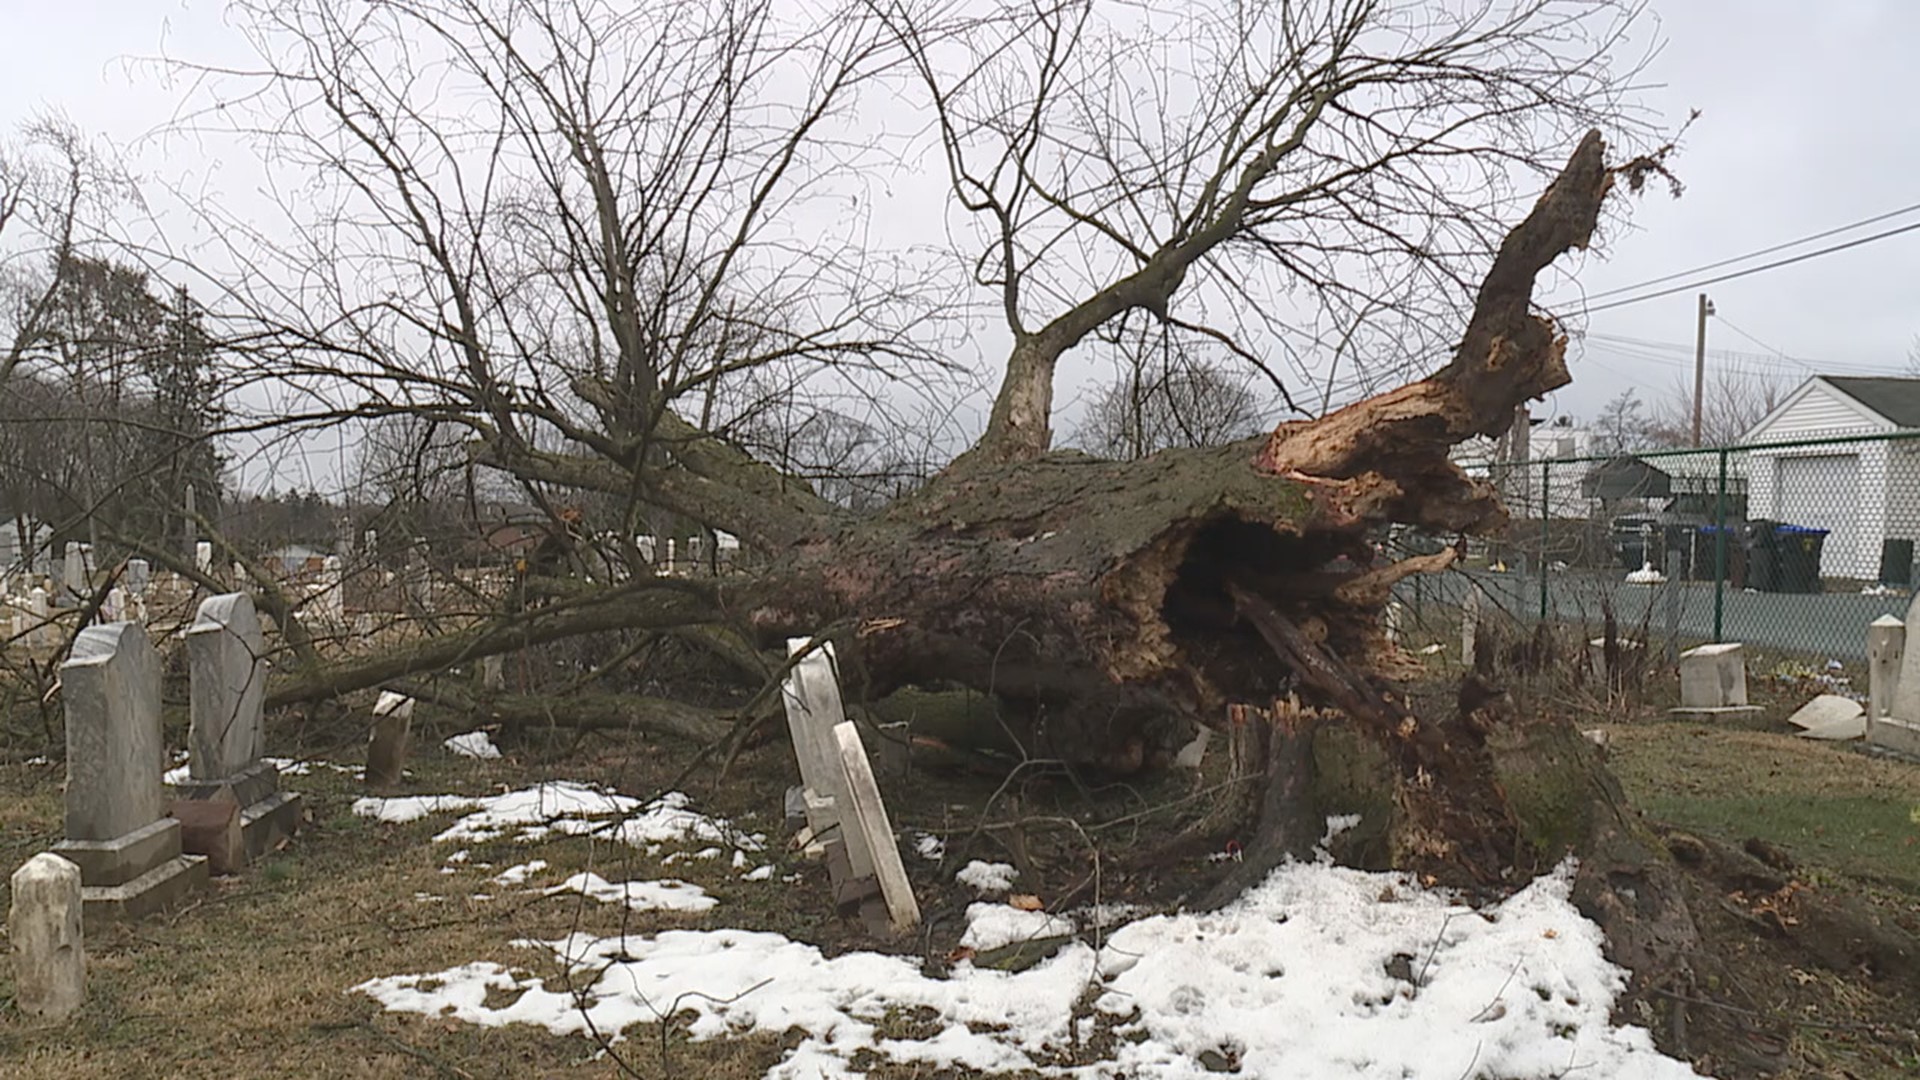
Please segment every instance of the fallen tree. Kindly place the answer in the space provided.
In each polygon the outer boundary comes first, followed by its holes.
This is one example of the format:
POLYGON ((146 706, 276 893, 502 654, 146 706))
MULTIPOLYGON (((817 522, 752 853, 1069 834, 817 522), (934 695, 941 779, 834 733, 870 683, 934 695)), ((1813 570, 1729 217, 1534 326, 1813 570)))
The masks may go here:
MULTIPOLYGON (((496 20, 487 4, 388 0, 346 27, 322 4, 272 6, 293 39, 274 80, 355 87, 320 99, 327 134, 293 140, 381 207, 370 251, 413 253, 391 272, 426 295, 400 321, 432 344, 424 357, 354 321, 404 302, 351 305, 329 292, 322 312, 274 329, 309 380, 382 389, 344 416, 413 412, 469 430, 474 464, 507 473, 539 504, 592 495, 629 537, 643 517, 691 521, 738 536, 759 558, 741 575, 680 582, 635 564, 627 583, 546 591, 538 602, 384 655, 292 669, 270 691, 277 705, 334 697, 549 642, 631 630, 683 634, 744 678, 779 671, 785 638, 831 637, 853 692, 876 698, 900 687, 969 687, 1005 706, 989 713, 1029 754, 1124 771, 1154 766, 1198 724, 1226 726, 1230 711, 1281 718, 1241 743, 1237 759, 1259 797, 1234 800, 1250 857, 1214 900, 1315 841, 1309 744, 1330 721, 1348 726, 1378 755, 1392 808, 1390 861, 1424 877, 1475 889, 1512 885, 1579 853, 1576 895, 1647 989, 1688 990, 1698 934, 1678 869, 1565 719, 1519 719, 1493 680, 1470 678, 1445 716, 1416 713, 1395 680, 1406 668, 1378 626, 1392 584, 1449 565, 1450 553, 1388 561, 1374 542, 1391 523, 1466 534, 1503 523, 1497 493, 1449 461, 1454 444, 1506 431, 1518 405, 1568 383, 1564 334, 1532 304, 1536 276, 1567 252, 1589 246, 1611 193, 1663 172, 1658 155, 1610 163, 1596 120, 1616 88, 1571 49, 1535 50, 1535 37, 1569 28, 1554 0, 1529 0, 1404 35, 1392 5, 1255 5, 1265 29, 1210 22, 1228 61, 1204 89, 1193 141, 1169 138, 1185 172, 1059 101, 1104 64, 1139 60, 1124 50, 1074 63, 1092 6, 1073 3, 940 27, 883 4, 858 5, 867 18, 761 56, 727 4, 712 23, 633 47, 634 23, 616 20, 580 38, 537 4, 496 20), (926 86, 955 202, 987 224, 974 279, 996 293, 1013 340, 984 434, 918 490, 866 515, 833 504, 727 430, 720 386, 801 359, 832 370, 925 356, 851 272, 846 316, 798 325, 837 262, 787 244, 778 253, 805 266, 795 295, 749 275, 754 293, 732 292, 785 177, 848 87, 903 71, 926 86), (1475 269, 1465 318, 1445 330, 1452 356, 1430 376, 1248 441, 1114 462, 1052 447, 1058 362, 1113 322, 1138 318, 1263 363, 1233 336, 1182 317, 1179 301, 1205 277, 1217 299, 1249 300, 1229 258, 1270 261, 1357 324, 1380 302, 1341 275, 1404 262, 1457 286, 1475 269), (534 197, 488 202, 486 184, 447 185, 443 122, 371 71, 356 34, 444 35, 538 179, 534 197), (1495 229, 1496 197, 1463 209, 1444 177, 1455 160, 1544 162, 1549 146, 1561 157, 1523 221, 1495 229), (740 120, 756 78, 799 58, 814 76, 781 125, 740 120), (941 79, 941 51, 976 34, 982 69, 1032 47, 1022 79, 941 79), (1065 236, 1107 246, 1071 287, 1039 275, 1065 236), (1430 235, 1392 233, 1409 206, 1461 221, 1457 261, 1430 235), (1061 168, 1112 168, 1108 186, 1071 186, 1034 162, 1060 145, 1061 168), (1514 109, 1560 133, 1511 155, 1473 140, 1522 140, 1514 109), (670 153, 633 133, 657 113, 682 125, 670 153), (965 91, 1030 87, 1030 100, 965 108, 965 91), (634 73, 598 102, 594 71, 634 73), (749 130, 758 141, 737 174, 729 157, 749 130), (1026 234, 1045 212, 1064 223, 1035 241, 1026 234), (1000 141, 982 166, 969 159, 986 137, 1000 141)), ((579 719, 709 739, 725 713, 582 698, 579 719)), ((507 702, 516 715, 564 723, 565 702, 507 702)), ((321 248, 303 266, 322 281, 356 261, 321 248)), ((1439 354, 1405 342, 1403 360, 1439 354)), ((1096 84, 1071 104, 1102 101, 1096 84)))

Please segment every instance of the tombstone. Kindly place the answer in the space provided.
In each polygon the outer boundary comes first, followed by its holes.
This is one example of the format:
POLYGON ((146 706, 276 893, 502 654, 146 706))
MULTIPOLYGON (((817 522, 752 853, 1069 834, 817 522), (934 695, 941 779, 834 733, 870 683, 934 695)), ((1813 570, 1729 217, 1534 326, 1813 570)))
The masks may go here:
POLYGON ((1404 606, 1397 601, 1390 601, 1386 606, 1383 612, 1383 626, 1386 639, 1389 644, 1398 645, 1401 636, 1404 610, 1404 606))
POLYGON ((1592 677, 1601 687, 1619 688, 1629 672, 1641 669, 1645 646, 1644 642, 1628 638, 1615 637, 1615 654, 1619 661, 1620 672, 1612 671, 1607 660, 1607 640, 1604 636, 1588 641, 1589 670, 1592 677))
MULTIPOLYGON (((843 771, 830 733, 844 718, 844 709, 834 672, 835 658, 831 642, 822 642, 819 647, 796 661, 782 687, 782 697, 800 771, 809 827, 815 837, 830 844, 841 842, 839 808, 845 804, 843 771)), ((871 875, 871 856, 863 850, 847 852, 855 877, 871 875)), ((790 657, 808 648, 810 638, 789 638, 790 657)))
POLYGON ((204 576, 212 574, 213 558, 213 545, 206 541, 196 541, 194 549, 194 564, 197 571, 204 576))
POLYGON ((33 648, 55 648, 58 643, 59 628, 50 621, 51 607, 48 590, 37 586, 28 592, 23 621, 25 625, 23 629, 27 646, 33 648))
MULTIPOLYGON (((837 907, 844 912, 857 911, 871 932, 902 931, 916 924, 920 915, 899 859, 899 852, 864 747, 853 724, 845 720, 831 644, 825 642, 796 661, 783 686, 783 697, 802 778, 802 800, 809 830, 823 847, 837 907)), ((788 641, 790 657, 807 649, 810 639, 795 638, 788 641)))
POLYGON ((1679 666, 1681 689, 1681 705, 1670 712, 1677 716, 1699 719, 1710 719, 1750 716, 1760 712, 1759 707, 1749 705, 1747 699, 1743 645, 1735 642, 1699 646, 1681 654, 1679 666))
POLYGON ((383 690, 374 707, 374 721, 371 732, 364 780, 369 787, 384 789, 397 787, 403 779, 414 699, 397 693, 383 690))
POLYGON ((208 882, 206 858, 182 853, 179 822, 166 815, 161 769, 160 663, 141 625, 121 622, 86 628, 76 636, 69 659, 60 668, 66 717, 67 767, 65 838, 53 850, 80 867, 86 919, 136 919, 167 906, 208 882))
POLYGON ((651 564, 655 562, 658 548, 658 542, 656 537, 651 535, 637 535, 635 541, 637 549, 645 561, 651 564))
POLYGON ((1920 600, 1916 600, 1905 623, 1889 615, 1876 619, 1868 628, 1870 683, 1866 738, 1872 746, 1914 757, 1920 757, 1920 703, 1914 702, 1909 679, 1919 677, 1905 668, 1911 661, 1904 647, 1916 609, 1920 609, 1920 600))
POLYGON ((99 619, 103 622, 132 621, 127 619, 128 599, 126 590, 118 584, 109 589, 102 602, 99 613, 99 619))
POLYGON ((663 573, 670 576, 674 573, 674 569, 676 554, 676 540, 669 537, 666 541, 666 556, 663 573))
POLYGON ((144 595, 151 586, 151 565, 146 559, 130 558, 126 565, 125 583, 129 591, 137 595, 144 595))
POLYGON ((11 905, 7 927, 14 957, 14 1001, 21 1011, 35 1018, 56 1022, 67 1018, 85 1002, 85 956, 83 936, 82 874, 77 864, 56 854, 43 852, 26 861, 11 877, 11 905))
MULTIPOLYGON (((299 795, 279 789, 278 768, 262 760, 264 691, 267 675, 264 638, 252 600, 245 592, 211 596, 201 603, 195 620, 187 629, 191 707, 188 779, 174 786, 176 802, 227 801, 237 805, 240 831, 247 859, 258 858, 298 830, 303 803, 299 795)), ((195 841, 188 849, 230 865, 223 850, 195 841)), ((175 816, 198 822, 198 810, 175 816)))
POLYGON ((481 688, 484 692, 495 693, 505 690, 503 655, 493 654, 480 659, 480 680, 481 688))
POLYGON ((63 591, 68 595, 74 597, 86 596, 88 589, 85 555, 80 544, 69 542, 65 545, 62 563, 61 584, 63 591))
POLYGON ((919 923, 920 912, 901 859, 897 842, 859 733, 852 721, 842 721, 833 728, 832 732, 843 773, 848 802, 840 813, 842 828, 850 837, 858 832, 870 854, 874 876, 878 881, 893 932, 898 934, 910 931, 919 923))
POLYGON ((1462 602, 1461 613, 1461 639, 1462 663, 1466 668, 1476 667, 1477 627, 1480 605, 1480 593, 1478 587, 1469 582, 1468 591, 1462 602))
POLYGON ((321 579, 319 583, 319 600, 321 604, 321 613, 336 624, 348 615, 348 601, 346 573, 346 565, 340 561, 340 555, 327 555, 321 561, 321 579))

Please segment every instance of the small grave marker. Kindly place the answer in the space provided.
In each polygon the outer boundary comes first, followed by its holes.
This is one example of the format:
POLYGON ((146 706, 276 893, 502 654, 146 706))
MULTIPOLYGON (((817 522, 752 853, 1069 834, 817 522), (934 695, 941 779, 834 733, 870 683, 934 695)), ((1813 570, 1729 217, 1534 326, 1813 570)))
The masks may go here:
POLYGON ((85 1002, 85 956, 83 936, 82 876, 78 865, 54 853, 41 853, 28 860, 11 875, 11 901, 8 930, 14 956, 14 996, 16 1005, 28 1015, 51 1022, 65 1019, 85 1002))
POLYGON ((1760 708, 1748 705, 1743 647, 1741 643, 1729 642, 1700 646, 1682 653, 1680 659, 1681 705, 1671 711, 1673 715, 1704 719, 1758 714, 1760 708))

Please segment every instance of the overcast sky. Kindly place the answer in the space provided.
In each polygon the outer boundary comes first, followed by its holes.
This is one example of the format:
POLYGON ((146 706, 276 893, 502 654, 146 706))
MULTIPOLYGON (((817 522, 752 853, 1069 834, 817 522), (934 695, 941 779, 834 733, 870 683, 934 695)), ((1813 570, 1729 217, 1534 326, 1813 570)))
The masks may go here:
MULTIPOLYGON (((1633 228, 1604 237, 1604 253, 1576 265, 1573 282, 1541 297, 1552 310, 1573 315, 1580 295, 1616 289, 1824 230, 1920 201, 1920 125, 1908 113, 1920 96, 1920 68, 1911 58, 1920 35, 1920 3, 1907 0, 1655 0, 1665 47, 1648 74, 1661 86, 1648 97, 1676 125, 1691 107, 1702 110, 1675 165, 1688 190, 1678 202, 1650 192, 1633 208, 1633 228)), ((1 0, 7 9, 0 41, 0 124, 12 125, 42 106, 63 111, 84 130, 125 143, 165 123, 181 93, 127 60, 165 53, 206 62, 244 61, 248 54, 212 0, 1 0)), ((1738 352, 1711 362, 1797 382, 1810 371, 1903 374, 1909 347, 1920 330, 1920 230, 1860 248, 1707 288, 1721 316, 1709 326, 1709 349, 1738 352)), ((1569 320, 1594 335, 1574 347, 1575 384, 1554 396, 1546 411, 1590 418, 1605 400, 1631 386, 1648 398, 1666 395, 1676 378, 1690 375, 1696 297, 1692 290, 1569 320)), ((136 167, 150 173, 218 171, 219 162, 200 160, 175 143, 170 158, 140 155, 136 167)), ((1919 220, 1918 212, 1828 242, 1919 220)))

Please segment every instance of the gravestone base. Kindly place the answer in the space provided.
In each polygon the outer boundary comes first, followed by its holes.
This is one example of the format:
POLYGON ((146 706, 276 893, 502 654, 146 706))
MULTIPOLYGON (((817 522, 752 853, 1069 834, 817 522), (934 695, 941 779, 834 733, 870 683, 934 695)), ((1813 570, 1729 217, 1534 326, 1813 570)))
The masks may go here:
POLYGON ((209 873, 205 857, 182 854, 180 822, 166 817, 129 834, 107 841, 65 840, 55 844, 53 851, 81 868, 84 917, 89 920, 137 919, 165 908, 208 883, 209 873))
POLYGON ((1712 721, 1734 719, 1744 719, 1758 716, 1763 711, 1760 706, 1746 705, 1733 705, 1716 707, 1677 707, 1669 710, 1670 715, 1677 718, 1704 721, 1712 721))
POLYGON ((279 791, 242 809, 241 828, 249 859, 257 860, 297 833, 303 816, 303 802, 300 794, 286 791, 279 791))
POLYGON ((234 776, 208 780, 189 779, 175 786, 175 797, 181 800, 231 800, 241 807, 241 828, 248 859, 257 859, 297 832, 302 816, 302 800, 299 794, 278 789, 278 768, 271 763, 261 762, 234 776))
POLYGON ((82 887, 83 917, 89 926, 106 922, 138 920, 172 907, 193 893, 208 887, 210 876, 207 857, 181 854, 139 877, 120 886, 82 887))
POLYGON ((1920 724, 1882 716, 1868 724, 1867 741, 1875 747, 1908 757, 1920 759, 1920 724))

